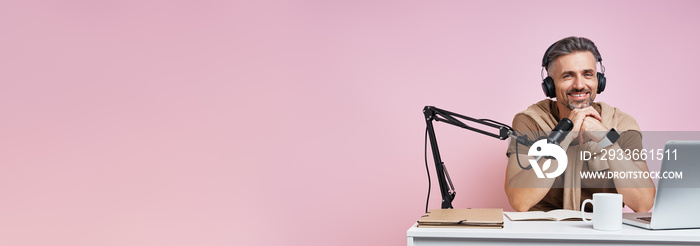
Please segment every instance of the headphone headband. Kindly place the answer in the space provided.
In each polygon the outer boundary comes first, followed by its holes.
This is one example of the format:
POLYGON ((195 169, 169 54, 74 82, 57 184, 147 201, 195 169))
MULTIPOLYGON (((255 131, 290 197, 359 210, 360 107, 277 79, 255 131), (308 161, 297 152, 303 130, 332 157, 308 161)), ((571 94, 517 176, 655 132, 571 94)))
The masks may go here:
POLYGON ((542 60, 542 67, 545 67, 545 70, 548 63, 548 58, 549 54, 554 47, 558 42, 556 42, 551 45, 550 45, 546 51, 542 60))
MULTIPOLYGON (((549 59, 549 54, 559 42, 558 40, 557 42, 556 42, 549 46, 544 55, 542 60, 542 64, 541 66, 545 68, 545 70, 549 62, 548 57, 549 59)), ((599 54, 598 53, 597 62, 602 62, 602 56, 599 54)), ((595 57, 595 54, 594 55, 595 57)))

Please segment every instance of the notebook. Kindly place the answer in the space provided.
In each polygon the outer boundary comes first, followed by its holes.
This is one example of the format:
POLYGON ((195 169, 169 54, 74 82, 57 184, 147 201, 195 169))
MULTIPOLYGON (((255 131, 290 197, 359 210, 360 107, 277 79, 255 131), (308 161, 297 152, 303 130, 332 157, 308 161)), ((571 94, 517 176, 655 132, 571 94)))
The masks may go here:
MULTIPOLYGON (((581 221, 581 211, 558 209, 556 210, 552 210, 547 212, 541 211, 515 212, 504 212, 505 216, 512 221, 537 221, 541 220, 546 221, 581 221)), ((585 213, 586 219, 592 219, 592 213, 585 213)))
POLYGON ((432 209, 418 220, 418 227, 446 227, 479 228, 503 228, 503 210, 500 208, 495 208, 491 209, 487 208, 476 208, 472 209, 432 209))

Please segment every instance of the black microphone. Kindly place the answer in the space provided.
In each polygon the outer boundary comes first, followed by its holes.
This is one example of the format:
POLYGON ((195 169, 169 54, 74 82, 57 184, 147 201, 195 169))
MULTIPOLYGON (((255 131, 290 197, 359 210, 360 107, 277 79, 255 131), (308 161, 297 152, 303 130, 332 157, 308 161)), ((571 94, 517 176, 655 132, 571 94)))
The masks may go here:
POLYGON ((559 145, 561 141, 565 138, 572 129, 573 128, 573 124, 571 120, 567 118, 562 118, 559 122, 555 127, 547 138, 547 142, 551 144, 555 144, 559 145))
MULTIPOLYGON (((573 128, 573 124, 571 120, 567 118, 562 118, 559 122, 554 128, 546 139, 549 144, 553 144, 560 145, 560 143, 568 134, 572 129, 573 128)), ((542 157, 542 156, 540 156, 535 159, 538 164, 542 157)))

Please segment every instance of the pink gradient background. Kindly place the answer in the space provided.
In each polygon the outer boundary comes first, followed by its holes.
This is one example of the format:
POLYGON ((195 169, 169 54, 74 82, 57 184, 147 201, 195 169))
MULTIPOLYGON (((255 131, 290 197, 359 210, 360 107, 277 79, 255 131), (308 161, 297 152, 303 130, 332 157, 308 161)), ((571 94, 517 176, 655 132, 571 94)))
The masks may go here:
MULTIPOLYGON (((700 55, 700 1, 515 1, 509 2, 423 1, 6 1, 0 4, 0 82, 0 245, 404 245, 406 231, 424 211, 427 183, 423 157, 424 123, 420 109, 429 104, 463 114, 510 123, 514 114, 544 97, 540 89, 540 60, 545 49, 554 41, 569 35, 590 37, 601 48, 609 87, 598 98, 634 115, 644 130, 700 130, 695 109, 700 84, 695 73, 700 55)), ((439 123, 435 126, 442 153, 458 189, 455 207, 501 207, 511 211, 503 190, 506 143, 439 123)), ((439 190, 434 182, 430 207, 439 208, 439 190)))

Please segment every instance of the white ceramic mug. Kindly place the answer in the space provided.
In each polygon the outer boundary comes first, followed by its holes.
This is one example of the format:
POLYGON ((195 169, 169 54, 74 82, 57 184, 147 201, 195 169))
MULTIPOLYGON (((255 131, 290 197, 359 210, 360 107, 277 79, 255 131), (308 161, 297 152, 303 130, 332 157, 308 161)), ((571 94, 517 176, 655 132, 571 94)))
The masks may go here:
POLYGON ((584 200, 581 206, 582 220, 587 224, 593 223, 593 228, 599 230, 604 230, 608 231, 617 230, 621 230, 622 226, 622 205, 623 197, 621 194, 609 193, 595 193, 592 200, 588 199, 584 200), (590 220, 586 220, 584 210, 586 203, 591 203, 593 206, 593 222, 590 220))

